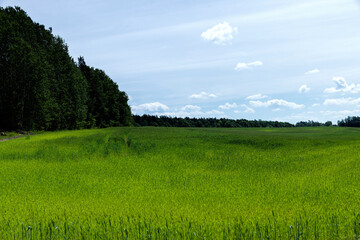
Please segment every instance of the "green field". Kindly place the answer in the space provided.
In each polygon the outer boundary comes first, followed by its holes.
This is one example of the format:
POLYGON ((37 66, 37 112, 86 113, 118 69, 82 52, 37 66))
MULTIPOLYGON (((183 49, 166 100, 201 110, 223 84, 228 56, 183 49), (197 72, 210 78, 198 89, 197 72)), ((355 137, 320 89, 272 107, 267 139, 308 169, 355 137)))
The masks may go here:
POLYGON ((66 131, 29 136, 0 143, 0 239, 360 239, 360 135, 360 129, 325 127, 323 128, 248 129, 132 128, 114 128, 94 130, 66 131))

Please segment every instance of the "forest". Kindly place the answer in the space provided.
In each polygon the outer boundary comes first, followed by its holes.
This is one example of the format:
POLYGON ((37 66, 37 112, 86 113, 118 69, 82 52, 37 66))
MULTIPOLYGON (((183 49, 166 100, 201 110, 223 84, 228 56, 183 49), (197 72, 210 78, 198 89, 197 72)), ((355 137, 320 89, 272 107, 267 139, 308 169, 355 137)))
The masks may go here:
POLYGON ((342 120, 338 121, 338 126, 343 127, 360 127, 360 117, 358 116, 350 116, 342 120))
POLYGON ((52 35, 52 28, 47 29, 41 24, 33 22, 26 12, 18 7, 0 8, 0 123, 0 128, 4 130, 53 130, 119 126, 128 126, 131 122, 131 111, 128 103, 128 97, 126 93, 120 90, 117 84, 101 70, 88 66, 82 56, 76 63, 69 53, 68 47, 61 37, 52 35))
POLYGON ((223 118, 191 118, 187 117, 183 118, 178 117, 156 116, 145 114, 141 116, 137 115, 133 115, 133 126, 150 126, 173 127, 206 127, 210 128, 221 127, 229 128, 244 127, 294 127, 294 125, 290 123, 286 122, 271 121, 257 120, 252 120, 240 119, 236 120, 223 118))
MULTIPOLYGON (((236 120, 224 118, 216 119, 218 118, 194 118, 184 117, 186 118, 163 116, 154 116, 145 114, 141 116, 137 115, 133 115, 133 126, 142 126, 181 127, 205 127, 214 128, 218 127, 231 128, 236 128, 240 127, 244 128, 257 127, 284 128, 282 127, 313 127, 328 126, 328 127, 333 125, 331 121, 328 121, 324 123, 308 120, 310 121, 301 121, 294 124, 288 122, 260 120, 256 120, 238 119, 236 120)), ((341 126, 347 126, 347 124, 342 124, 341 126)))

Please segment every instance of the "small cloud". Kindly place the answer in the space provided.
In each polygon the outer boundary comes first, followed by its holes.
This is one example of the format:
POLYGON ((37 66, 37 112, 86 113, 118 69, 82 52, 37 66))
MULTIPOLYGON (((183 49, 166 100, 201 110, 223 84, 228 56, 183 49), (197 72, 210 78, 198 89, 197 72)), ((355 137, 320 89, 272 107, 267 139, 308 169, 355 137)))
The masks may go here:
POLYGON ((316 107, 321 105, 319 103, 315 103, 311 106, 316 107))
POLYGON ((306 86, 308 85, 305 84, 303 85, 298 89, 299 93, 306 93, 310 91, 310 88, 306 86))
POLYGON ((254 61, 256 62, 243 63, 239 62, 234 69, 239 71, 247 69, 251 69, 255 67, 261 66, 264 64, 260 61, 254 61))
POLYGON ((136 106, 132 106, 133 111, 134 110, 149 111, 161 111, 159 110, 165 111, 169 110, 169 107, 161 103, 157 102, 153 102, 151 103, 147 103, 136 106))
POLYGON ((210 111, 205 112, 199 111, 184 111, 166 112, 155 112, 151 114, 159 116, 180 117, 193 117, 200 118, 207 117, 220 116, 224 116, 225 118, 224 112, 221 112, 217 110, 212 110, 210 111))
POLYGON ((255 110, 249 107, 245 104, 240 105, 244 108, 245 108, 244 113, 255 113, 255 110))
POLYGON ((306 107, 302 104, 297 104, 293 102, 289 102, 285 100, 281 99, 273 99, 264 102, 260 101, 250 101, 250 104, 255 107, 269 107, 274 105, 277 106, 282 106, 287 107, 293 109, 300 109, 306 107))
POLYGON ((352 93, 356 93, 360 92, 360 84, 354 85, 356 84, 350 84, 349 86, 344 77, 334 77, 333 80, 336 84, 336 87, 327 88, 323 91, 326 93, 336 93, 340 92, 344 93, 348 92, 352 93))
MULTIPOLYGON (((175 112, 157 112, 153 113, 153 115, 160 116, 178 117, 193 117, 194 115, 193 113, 182 111, 179 111, 175 112)), ((200 114, 202 114, 201 112, 200 114)))
POLYGON ((271 111, 276 112, 281 111, 281 109, 279 108, 275 108, 277 109, 274 109, 271 111))
POLYGON ((320 70, 316 68, 317 69, 310 70, 304 73, 306 75, 316 74, 320 72, 320 70))
POLYGON ((223 112, 216 110, 212 110, 210 111, 205 112, 199 111, 184 111, 166 112, 157 112, 153 113, 153 115, 162 116, 181 117, 195 117, 197 118, 202 117, 200 118, 207 117, 219 116, 224 116, 225 118, 224 112, 223 112))
POLYGON ((222 115, 225 113, 217 110, 210 110, 212 111, 207 111, 206 114, 209 115, 222 115))
POLYGON ((153 115, 160 116, 178 117, 192 117, 204 115, 203 114, 202 112, 198 113, 182 111, 178 111, 176 112, 157 112, 153 113, 153 115))
POLYGON ((195 99, 203 99, 214 98, 218 97, 214 94, 213 94, 205 92, 201 92, 200 94, 194 94, 188 97, 195 99))
POLYGON ((258 100, 263 99, 269 97, 265 95, 262 95, 261 93, 259 94, 255 94, 247 97, 246 100, 258 100))
POLYGON ((225 103, 224 105, 220 105, 219 108, 224 110, 233 109, 231 108, 236 108, 237 106, 237 104, 235 103, 229 104, 231 103, 225 103))
POLYGON ((231 43, 231 41, 234 37, 234 36, 238 31, 236 27, 231 27, 229 23, 225 22, 216 25, 201 34, 201 36, 204 40, 211 41, 218 45, 225 45, 231 43))
POLYGON ((326 105, 356 105, 360 104, 360 98, 352 98, 348 97, 350 98, 341 98, 329 99, 325 99, 325 100, 323 104, 326 105))
POLYGON ((356 110, 348 110, 332 111, 321 111, 320 113, 324 115, 331 116, 331 117, 336 119, 345 118, 349 116, 360 115, 360 110, 354 109, 356 110))
POLYGON ((196 105, 187 105, 183 107, 182 106, 181 110, 186 112, 187 111, 200 111, 201 109, 202 108, 196 105))
POLYGON ((253 109, 249 107, 245 104, 242 104, 241 107, 245 108, 243 111, 237 110, 234 111, 234 113, 255 113, 254 109, 253 109))

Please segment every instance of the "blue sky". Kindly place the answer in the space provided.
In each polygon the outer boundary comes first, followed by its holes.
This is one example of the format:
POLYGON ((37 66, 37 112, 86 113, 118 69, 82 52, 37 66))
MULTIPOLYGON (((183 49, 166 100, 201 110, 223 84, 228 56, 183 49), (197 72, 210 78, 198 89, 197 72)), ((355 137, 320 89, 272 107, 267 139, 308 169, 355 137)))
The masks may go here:
POLYGON ((128 93, 133 112, 137 114, 148 114, 197 117, 221 117, 288 121, 294 123, 301 120, 336 121, 350 115, 360 115, 360 1, 350 0, 305 0, 301 1, 285 0, 252 1, 238 0, 161 1, 135 0, 131 1, 99 0, 56 1, 50 0, 0 0, 0 6, 21 6, 33 20, 53 29, 54 33, 64 38, 74 59, 81 55, 85 57, 87 64, 102 69, 119 85, 120 89, 128 93))

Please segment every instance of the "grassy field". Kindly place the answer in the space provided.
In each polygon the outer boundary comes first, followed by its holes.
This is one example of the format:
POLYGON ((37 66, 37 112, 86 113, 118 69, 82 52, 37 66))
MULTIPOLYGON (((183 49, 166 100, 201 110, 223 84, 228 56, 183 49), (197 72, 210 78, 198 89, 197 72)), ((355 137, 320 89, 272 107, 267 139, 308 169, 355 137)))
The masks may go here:
POLYGON ((0 143, 0 239, 360 239, 360 141, 360 129, 328 127, 323 128, 251 129, 114 128, 94 130, 66 131, 29 136, 0 143))

